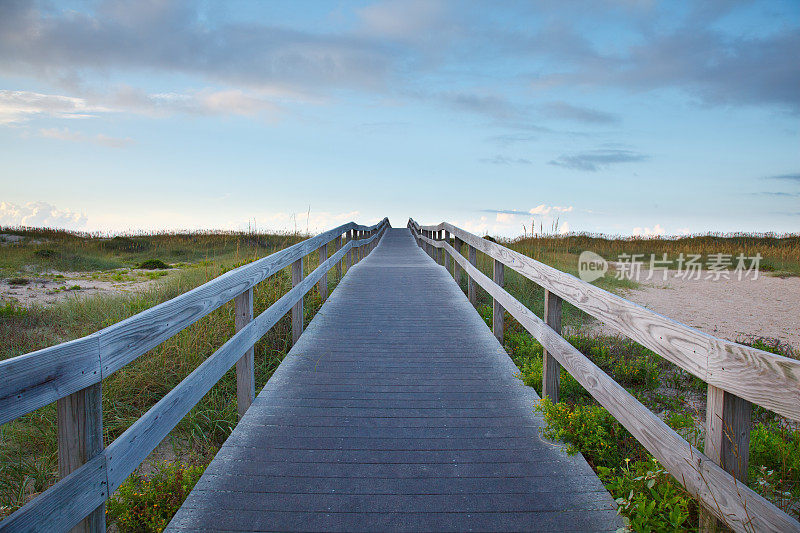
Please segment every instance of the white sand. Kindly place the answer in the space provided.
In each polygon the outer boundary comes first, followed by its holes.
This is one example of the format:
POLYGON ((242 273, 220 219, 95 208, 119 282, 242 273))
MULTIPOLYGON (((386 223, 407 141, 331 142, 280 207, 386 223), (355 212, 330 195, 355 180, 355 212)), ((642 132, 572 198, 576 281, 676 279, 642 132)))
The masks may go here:
POLYGON ((761 273, 757 279, 729 280, 705 279, 705 271, 700 280, 676 278, 671 270, 666 281, 662 281, 662 272, 655 272, 653 280, 643 282, 639 288, 626 291, 622 296, 653 311, 718 337, 734 341, 755 337, 765 337, 787 343, 796 351, 800 351, 800 277, 781 278, 761 273))
POLYGON ((94 273, 90 272, 53 272, 46 276, 40 277, 27 275, 23 276, 30 281, 24 285, 11 285, 8 279, 0 280, 0 302, 12 301, 26 307, 51 305, 69 299, 84 298, 100 294, 113 295, 140 291, 165 278, 160 278, 153 280, 147 278, 143 271, 121 269, 113 272, 118 272, 126 278, 133 278, 122 281, 114 281, 109 279, 109 272, 94 273), (92 274, 99 275, 102 279, 92 279, 92 274), (55 278, 54 274, 60 274, 64 278, 55 278), (71 289, 77 285, 80 289, 71 289))

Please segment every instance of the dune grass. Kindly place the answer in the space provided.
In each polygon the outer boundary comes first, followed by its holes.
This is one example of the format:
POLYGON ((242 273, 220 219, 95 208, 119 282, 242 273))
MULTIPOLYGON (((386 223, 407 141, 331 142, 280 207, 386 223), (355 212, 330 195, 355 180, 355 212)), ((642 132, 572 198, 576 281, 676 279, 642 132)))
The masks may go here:
MULTIPOLYGON (((48 230, 17 231, 0 228, 0 232, 23 235, 22 243, 4 243, 0 257, 0 277, 25 279, 26 274, 46 275, 53 271, 86 271, 97 277, 122 275, 112 270, 156 260, 178 267, 175 276, 160 277, 161 271, 152 272, 159 282, 138 293, 70 300, 45 308, 26 308, 7 302, 0 305, 0 360, 86 335, 190 290, 232 268, 302 240, 303 235, 267 235, 247 233, 199 233, 143 235, 109 238, 48 230)), ((631 523, 680 531, 693 529, 697 508, 674 483, 662 485, 670 477, 597 406, 585 390, 564 372, 562 376, 563 403, 541 407, 554 433, 585 454, 615 496, 619 495, 631 523), (598 429, 582 439, 569 422, 580 419, 598 429), (624 500, 631 489, 644 496, 644 511, 639 512, 641 501, 624 500), (650 478, 670 490, 651 493, 650 478), (601 442, 614 448, 601 454, 601 442)), ((233 334, 233 306, 230 302, 103 381, 104 442, 111 442, 233 334)), ((703 390, 704 384, 681 374, 660 358, 629 341, 580 336, 592 318, 565 302, 563 322, 568 339, 683 434, 701 444, 699 413, 688 411, 680 396, 703 390), (679 393, 678 398, 663 399, 656 390, 668 380, 679 393)), ((776 272, 800 273, 797 237, 693 237, 689 240, 643 239, 611 240, 587 236, 521 238, 503 244, 567 272, 577 274, 577 254, 588 248, 608 258, 619 253, 760 253, 776 272)), ((0 518, 10 513, 57 480, 55 405, 50 405, 0 428, 0 518)), ((756 409, 751 450, 751 485, 789 511, 797 506, 800 487, 800 466, 795 459, 799 441, 798 431, 764 410, 756 409)), ((167 438, 188 470, 205 466, 236 424, 235 375, 230 370, 190 412, 167 438)), ((286 316, 255 346, 255 374, 257 391, 265 384, 290 347, 291 325, 286 316)), ((528 385, 541 387, 541 346, 509 319, 504 343, 528 385)), ((543 289, 507 268, 506 289, 540 317, 543 310, 543 289)), ((291 287, 288 268, 258 286, 254 292, 255 313, 265 310, 291 287)), ((629 281, 606 277, 595 284, 614 293, 636 286, 629 281)), ((491 322, 491 297, 478 287, 479 310, 491 322)), ((315 290, 306 297, 306 321, 311 319, 321 304, 315 290)), ((478 254, 478 268, 491 277, 492 263, 482 254, 478 254)), ((116 502, 116 516, 126 516, 129 505, 124 498, 116 502)), ((784 350, 778 343, 756 339, 761 349, 784 350)), ((147 478, 132 476, 126 487, 147 486, 147 478)), ((154 475, 184 475, 171 467, 159 467, 154 475)), ((306 258, 306 273, 316 267, 316 253, 306 258)), ((330 276, 330 290, 339 281, 330 276)))
POLYGON ((300 234, 267 234, 251 232, 164 232, 152 234, 137 234, 106 237, 99 235, 44 228, 0 228, 0 234, 13 235, 23 237, 20 241, 0 243, 0 277, 8 277, 20 273, 39 275, 52 271, 78 272, 111 270, 124 267, 135 268, 148 261, 161 261, 167 264, 196 263, 204 260, 216 264, 236 256, 247 257, 270 250, 277 250, 303 239, 300 234))
POLYGON ((570 234, 562 236, 548 235, 539 235, 532 237, 522 237, 501 241, 503 245, 528 256, 570 273, 577 274, 577 259, 582 251, 593 251, 609 261, 615 261, 623 254, 642 254, 648 262, 652 254, 659 260, 665 255, 675 269, 679 255, 698 254, 704 265, 711 254, 727 254, 735 259, 740 253, 749 258, 761 254, 760 271, 773 275, 800 276, 800 234, 778 235, 773 234, 735 233, 731 234, 702 234, 677 237, 620 237, 586 234, 570 234))
MULTIPOLYGON (((200 259, 195 263, 181 266, 177 275, 162 279, 141 292, 64 301, 46 308, 26 308, 7 303, 0 308, 0 359, 12 357, 92 333, 194 288, 233 268, 269 254, 306 237, 299 235, 203 234, 140 236, 136 238, 151 243, 146 250, 108 251, 102 247, 109 241, 69 234, 57 242, 52 240, 46 245, 71 253, 99 258, 112 264, 141 261, 143 254, 169 257, 169 250, 182 250, 180 259, 200 259)), ((225 342, 234 333, 234 305, 230 302, 203 318, 103 381, 103 419, 105 444, 111 442, 225 342)), ((55 403, 0 427, 0 518, 12 512, 57 480, 57 452, 55 403)), ((230 433, 237 420, 235 372, 231 369, 167 436, 181 459, 191 466, 206 465, 230 433)), ((256 391, 260 390, 291 347, 291 324, 288 316, 277 323, 255 346, 255 371, 256 391)), ((258 314, 291 289, 291 276, 288 267, 254 288, 254 312, 258 314)), ((305 320, 309 322, 322 303, 315 289, 305 297, 305 320)), ((304 262, 306 274, 318 266, 318 255, 312 252, 304 262)), ((6 267, 22 256, 26 263, 39 257, 17 249, 17 259, 2 261, 6 267)), ((329 278, 330 291, 338 283, 333 270, 329 278)), ((38 268, 49 268, 48 258, 39 258, 38 268)))

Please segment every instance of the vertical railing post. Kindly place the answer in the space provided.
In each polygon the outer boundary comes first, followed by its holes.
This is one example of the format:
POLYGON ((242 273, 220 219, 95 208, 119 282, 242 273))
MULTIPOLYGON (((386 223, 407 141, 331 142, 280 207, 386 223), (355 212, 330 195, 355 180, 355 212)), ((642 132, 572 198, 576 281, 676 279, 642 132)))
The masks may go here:
MULTIPOLYGON (((321 302, 323 302, 327 299, 328 293, 328 274, 327 272, 319 279, 317 286, 321 302)), ((328 258, 328 249, 329 243, 326 243, 319 248, 319 265, 322 265, 328 258)))
MULTIPOLYGON (((102 452, 103 448, 102 407, 102 383, 97 383, 57 400, 58 452, 58 460, 59 474, 62 479, 102 452)), ((71 530, 72 533, 98 533, 106 531, 105 518, 105 503, 103 503, 71 530)))
MULTIPOLYGON (((450 260, 450 255, 447 251, 443 249, 444 257, 444 265, 449 275, 451 269, 450 266, 451 261, 450 260)), ((444 233, 444 240, 448 245, 450 241, 450 236, 449 231, 445 230, 444 233)))
MULTIPOLYGON (((255 393, 254 386, 254 348, 250 347, 245 353, 236 363, 237 403, 238 418, 241 419, 253 401, 255 393)), ((235 297, 235 332, 239 331, 252 321, 253 317, 253 289, 251 288, 235 297)))
MULTIPOLYGON (((547 397, 554 403, 559 402, 560 384, 560 364, 545 348, 543 350, 542 398, 547 397)), ((545 290, 544 312, 545 322, 549 327, 559 334, 561 333, 562 299, 548 290, 545 290)))
MULTIPOLYGON (((343 270, 344 259, 340 260, 342 261, 337 262, 336 267, 336 275, 337 281, 341 279, 343 270)), ((334 242, 334 254, 341 250, 342 246, 342 235, 339 235, 334 242)))
MULTIPOLYGON (((746 484, 748 476, 750 431, 752 406, 750 402, 713 385, 708 384, 704 453, 714 462, 719 465, 741 483, 746 484)), ((704 533, 720 531, 721 522, 706 509, 700 508, 700 531, 704 533)))
MULTIPOLYGON (((453 273, 456 284, 460 287, 461 286, 462 270, 461 266, 454 260, 454 269, 453 273)), ((459 237, 454 237, 454 246, 456 253, 460 255, 461 253, 463 241, 459 237)))
MULTIPOLYGON (((468 276, 468 298, 470 302, 473 306, 477 304, 476 284, 472 276, 468 276)), ((477 255, 475 247, 469 244, 468 256, 468 260, 473 266, 477 267, 477 255)))
MULTIPOLYGON (((351 247, 346 254, 346 265, 348 271, 353 264, 352 261, 353 251, 351 247)), ((347 241, 349 242, 353 240, 354 230, 350 229, 347 233, 347 241)))
MULTIPOLYGON (((504 309, 496 299, 493 299, 493 331, 494 335, 502 346, 504 338, 504 309)), ((504 264, 495 259, 494 261, 493 274, 493 280, 498 286, 503 287, 504 285, 504 264)))
MULTIPOLYGON (((436 260, 438 264, 444 265, 444 248, 436 248, 436 252, 437 256, 436 260)), ((443 230, 437 230, 436 233, 436 240, 440 241, 443 240, 443 230)))
MULTIPOLYGON (((292 316, 291 320, 292 324, 292 344, 294 345, 297 341, 302 333, 304 324, 304 298, 301 297, 297 303, 292 308, 292 316)), ((294 262, 291 267, 292 285, 293 287, 302 282, 304 276, 303 259, 302 257, 294 262)))

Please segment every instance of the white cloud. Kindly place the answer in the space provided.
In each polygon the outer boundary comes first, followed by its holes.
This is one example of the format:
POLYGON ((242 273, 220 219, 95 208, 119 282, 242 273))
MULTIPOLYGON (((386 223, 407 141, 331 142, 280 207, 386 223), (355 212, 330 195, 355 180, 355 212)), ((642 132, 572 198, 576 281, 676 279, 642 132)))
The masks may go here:
POLYGON ((37 116, 45 116, 61 118, 85 118, 93 116, 97 113, 111 111, 107 108, 90 104, 86 99, 59 95, 43 94, 35 92, 0 90, 0 124, 7 124, 23 122, 37 116))
POLYGON ((515 237, 532 233, 547 233, 552 234, 567 233, 571 230, 568 222, 561 220, 562 215, 575 211, 573 206, 553 206, 545 204, 541 204, 527 211, 508 209, 499 210, 486 208, 483 212, 490 213, 494 216, 490 219, 483 215, 477 220, 473 219, 461 222, 464 229, 474 228, 474 233, 479 233, 505 237, 515 237))
POLYGON ((80 229, 87 225, 87 217, 84 213, 80 213, 66 209, 60 209, 53 205, 45 202, 30 202, 22 206, 6 202, 0 202, 0 226, 23 226, 48 227, 70 229, 80 229))
POLYGON ((50 128, 48 129, 41 129, 39 132, 42 137, 53 139, 77 142, 85 142, 97 144, 113 148, 121 148, 129 145, 133 143, 133 139, 127 138, 118 138, 107 136, 103 134, 99 134, 92 136, 87 135, 77 131, 70 130, 67 128, 50 128))
POLYGON ((260 93, 248 92, 236 89, 224 90, 203 89, 184 93, 161 93, 151 94, 129 87, 122 87, 115 92, 102 95, 94 95, 91 99, 52 94, 45 94, 23 91, 0 90, 0 125, 20 123, 39 117, 66 119, 89 118, 102 114, 124 112, 149 116, 162 116, 176 114, 204 115, 275 116, 281 109, 273 98, 280 98, 275 95, 264 96, 260 93))
POLYGON ((161 93, 149 94, 143 91, 130 87, 123 87, 109 97, 116 108, 130 112, 153 116, 161 116, 179 113, 195 115, 224 115, 255 116, 263 114, 276 115, 280 108, 274 101, 254 93, 246 92, 238 89, 222 90, 205 89, 183 93, 161 93))
POLYGON ((485 235, 489 231, 490 225, 487 216, 481 216, 478 220, 473 219, 461 221, 456 221, 455 225, 469 232, 479 235, 485 235))
POLYGON ((633 236, 653 237, 665 235, 665 230, 660 224, 656 224, 652 229, 648 227, 634 227, 632 231, 633 236))
POLYGON ((574 208, 573 206, 564 207, 560 206, 550 206, 543 204, 541 204, 529 210, 530 215, 547 215, 551 213, 565 213, 572 212, 574 208))

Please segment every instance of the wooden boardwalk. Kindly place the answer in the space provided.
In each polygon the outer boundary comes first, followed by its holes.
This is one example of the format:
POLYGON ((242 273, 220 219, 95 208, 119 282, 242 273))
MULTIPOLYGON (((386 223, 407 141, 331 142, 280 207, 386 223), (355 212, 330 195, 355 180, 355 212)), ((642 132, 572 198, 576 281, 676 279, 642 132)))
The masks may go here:
POLYGON ((582 456, 568 457, 561 448, 539 437, 541 419, 532 411, 538 396, 518 380, 516 367, 445 269, 433 262, 417 245, 407 229, 391 229, 386 233, 377 249, 347 273, 241 420, 168 527, 168 531, 230 530, 377 531, 405 530, 409 531, 452 530, 613 531, 622 526, 613 501, 582 456))

